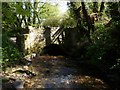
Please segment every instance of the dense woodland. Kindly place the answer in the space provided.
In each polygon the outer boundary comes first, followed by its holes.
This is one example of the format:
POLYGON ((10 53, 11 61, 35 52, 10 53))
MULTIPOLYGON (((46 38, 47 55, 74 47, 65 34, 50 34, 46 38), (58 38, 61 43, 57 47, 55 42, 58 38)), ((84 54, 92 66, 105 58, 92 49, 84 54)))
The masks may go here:
MULTIPOLYGON (((2 5, 2 58, 4 58, 0 62, 2 65, 3 75, 2 77, 6 78, 6 74, 5 73, 9 74, 10 70, 18 66, 22 66, 26 65, 30 66, 30 64, 36 62, 37 64, 37 60, 41 60, 42 62, 42 59, 38 59, 38 57, 44 56, 46 58, 51 56, 51 58, 55 56, 59 59, 61 55, 63 58, 64 56, 65 61, 68 65, 66 66, 74 66, 77 68, 82 68, 78 65, 85 65, 82 67, 86 68, 84 71, 89 72, 94 72, 98 77, 102 74, 97 74, 98 73, 104 73, 104 74, 101 79, 104 77, 104 79, 108 84, 111 88, 106 90, 116 90, 120 89, 119 85, 120 79, 120 23, 120 2, 63 2, 66 3, 67 11, 63 12, 58 8, 63 7, 63 6, 56 2, 39 2, 36 0, 36 2, 3 2, 2 5), (47 37, 44 35, 46 40, 44 44, 42 45, 41 45, 34 57, 35 61, 30 58, 30 60, 28 60, 24 57, 30 54, 24 54, 24 52, 19 48, 23 48, 19 42, 18 37, 20 35, 27 32, 29 26, 31 26, 35 28, 39 28, 40 27, 44 28, 44 32, 52 33, 50 31, 52 27, 59 27, 59 28, 54 35, 54 36, 51 40, 51 36, 47 37), (15 43, 9 39, 13 36, 17 38, 15 43), (90 67, 93 70, 89 71, 90 67), (100 71, 97 70, 98 67, 100 71)), ((23 73, 25 72, 28 76, 29 74, 34 76, 34 73, 28 69, 28 71, 22 70, 18 72, 23 73)), ((93 90, 105 90, 107 89, 103 89, 98 88, 93 90)), ((47 69, 46 73, 50 73, 52 71, 48 70, 47 69)), ((3 82, 8 82, 9 80, 4 79, 3 82)), ((66 8, 62 8, 63 10, 66 8)), ((59 60, 57 61, 60 62, 59 60)), ((45 61, 48 62, 50 61, 45 61)), ((89 89, 92 90, 94 89, 89 89)))

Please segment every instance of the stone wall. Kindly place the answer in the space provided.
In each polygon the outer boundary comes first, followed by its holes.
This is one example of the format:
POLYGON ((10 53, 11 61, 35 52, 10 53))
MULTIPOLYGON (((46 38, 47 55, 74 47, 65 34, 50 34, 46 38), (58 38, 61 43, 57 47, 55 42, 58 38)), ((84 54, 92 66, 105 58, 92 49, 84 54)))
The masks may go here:
POLYGON ((38 53, 43 46, 45 41, 44 40, 43 32, 43 28, 34 28, 30 26, 29 27, 29 33, 27 34, 23 34, 24 38, 23 45, 24 49, 23 47, 25 54, 38 53))
MULTIPOLYGON (((46 39, 48 39, 44 36, 46 36, 45 33, 47 29, 46 29, 43 27, 37 28, 30 26, 26 29, 26 28, 21 30, 21 34, 17 34, 16 36, 10 38, 10 42, 11 40, 15 45, 16 46, 17 46, 20 51, 24 53, 24 55, 28 55, 29 53, 29 55, 33 53, 37 53, 41 51, 40 50, 46 45, 46 39)), ((50 33, 51 41, 54 37, 53 36, 60 27, 50 27, 50 33)))

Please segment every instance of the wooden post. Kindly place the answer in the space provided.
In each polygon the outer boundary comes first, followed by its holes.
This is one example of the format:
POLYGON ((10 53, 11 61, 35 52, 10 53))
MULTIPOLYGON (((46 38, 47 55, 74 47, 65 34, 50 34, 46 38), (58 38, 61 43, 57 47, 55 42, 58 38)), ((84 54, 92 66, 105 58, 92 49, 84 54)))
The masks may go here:
POLYGON ((51 28, 49 27, 44 27, 45 29, 44 35, 45 39, 46 46, 50 44, 51 44, 51 28))

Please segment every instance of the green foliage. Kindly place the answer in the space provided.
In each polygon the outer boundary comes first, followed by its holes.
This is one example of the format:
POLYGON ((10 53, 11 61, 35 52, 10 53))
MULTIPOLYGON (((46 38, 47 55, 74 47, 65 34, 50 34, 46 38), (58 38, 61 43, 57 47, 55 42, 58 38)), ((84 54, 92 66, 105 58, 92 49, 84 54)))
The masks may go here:
POLYGON ((66 28, 72 27, 76 27, 77 26, 77 22, 71 15, 70 17, 70 12, 68 11, 62 18, 61 16, 60 22, 60 26, 62 26, 66 28))
POLYGON ((22 56, 22 55, 18 50, 12 43, 9 39, 10 38, 6 35, 8 34, 3 34, 2 36, 3 40, 2 47, 2 58, 3 58, 2 62, 1 61, 0 63, 3 63, 2 64, 2 67, 5 68, 8 66, 12 66, 13 64, 13 66, 17 64, 20 64, 20 59, 22 56))
POLYGON ((17 3, 13 2, 12 4, 12 2, 6 3, 8 2, 4 2, 3 4, 2 2, 2 15, 3 13, 2 20, 2 26, 4 27, 1 27, 8 31, 10 30, 14 31, 12 30, 16 30, 14 29, 17 28, 21 27, 22 23, 21 20, 23 19, 23 15, 28 16, 29 16, 30 12, 29 12, 25 9, 23 9, 22 5, 23 7, 23 3, 21 2, 17 3))
POLYGON ((43 26, 48 26, 55 27, 56 25, 56 27, 60 25, 60 18, 58 17, 54 17, 46 19, 43 23, 43 26))
POLYGON ((11 7, 9 3, 2 3, 2 15, 3 13, 2 20, 2 24, 3 28, 10 28, 8 27, 12 26, 12 24, 14 24, 15 19, 12 8, 11 7), (12 17, 12 18, 11 19, 11 17, 12 17))
POLYGON ((92 40, 93 38, 93 43, 89 46, 88 46, 87 50, 88 50, 87 54, 87 58, 89 58, 90 59, 92 63, 102 66, 101 68, 103 68, 107 70, 111 68, 111 67, 116 68, 116 67, 113 67, 117 65, 117 69, 119 67, 120 67, 118 59, 120 58, 120 41, 119 43, 120 37, 120 30, 119 32, 120 25, 120 21, 117 22, 117 23, 113 21, 112 25, 109 27, 105 28, 100 24, 96 27, 97 29, 95 33, 93 35, 92 40))
POLYGON ((40 9, 39 14, 41 19, 46 19, 51 17, 59 15, 58 14, 58 9, 56 5, 53 5, 49 3, 43 3, 45 4, 41 6, 41 11, 40 9))

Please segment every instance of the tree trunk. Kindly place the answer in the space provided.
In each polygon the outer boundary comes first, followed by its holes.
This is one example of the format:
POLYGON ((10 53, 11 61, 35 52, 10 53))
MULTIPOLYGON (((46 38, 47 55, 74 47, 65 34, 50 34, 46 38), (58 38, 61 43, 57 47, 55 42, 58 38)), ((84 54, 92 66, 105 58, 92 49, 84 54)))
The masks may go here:
POLYGON ((103 12, 104 8, 104 3, 106 2, 101 2, 100 11, 98 12, 103 12))
POLYGON ((81 14, 80 16, 81 5, 79 8, 75 9, 75 6, 73 2, 69 3, 71 4, 75 17, 75 18, 77 22, 77 27, 81 26, 81 14))
POLYGON ((100 18, 101 20, 103 9, 104 11, 104 3, 106 2, 101 2, 100 11, 99 9, 100 14, 100 18))
POLYGON ((33 24, 37 23, 36 22, 37 11, 36 11, 38 6, 38 2, 37 1, 39 0, 35 0, 34 4, 34 8, 33 17, 33 24))
MULTIPOLYGON (((31 4, 32 3, 29 2, 25 3, 26 8, 29 12, 30 14, 31 10, 31 4)), ((27 17, 27 26, 29 26, 31 22, 31 17, 30 19, 31 15, 30 15, 28 16, 27 17)))
POLYGON ((51 28, 47 27, 43 27, 45 28, 44 36, 46 41, 45 40, 46 46, 50 44, 51 44, 51 28))
POLYGON ((82 6, 82 11, 85 19, 87 23, 88 28, 87 33, 86 33, 89 41, 91 42, 90 35, 90 30, 91 28, 94 33, 94 27, 91 22, 90 16, 88 14, 86 8, 85 10, 85 6, 84 2, 81 2, 82 6))
POLYGON ((93 2, 93 13, 97 13, 98 11, 98 2, 93 2))

